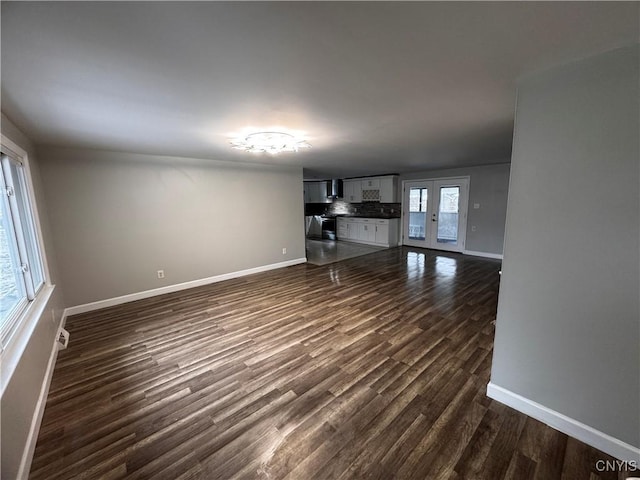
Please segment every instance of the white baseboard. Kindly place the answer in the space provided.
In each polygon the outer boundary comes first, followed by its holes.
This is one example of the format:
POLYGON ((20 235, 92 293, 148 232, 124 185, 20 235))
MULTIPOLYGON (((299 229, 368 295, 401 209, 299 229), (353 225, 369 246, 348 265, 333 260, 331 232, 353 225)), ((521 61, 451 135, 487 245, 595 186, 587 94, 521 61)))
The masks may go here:
POLYGON ((497 401, 515 409, 552 427, 568 435, 608 454, 620 460, 631 462, 640 462, 640 448, 635 447, 547 407, 504 388, 490 382, 487 386, 487 396, 497 401))
POLYGON ((503 255, 501 254, 497 254, 485 252, 473 251, 468 250, 464 250, 462 253, 467 255, 483 257, 485 258, 498 259, 502 260, 503 259, 503 255))
POLYGON ((112 298, 66 308, 64 312, 64 317, 88 312, 104 308, 118 305, 159 295, 175 292, 244 276, 267 271, 295 265, 308 262, 306 258, 299 258, 291 260, 252 268, 181 283, 112 298))
MULTIPOLYGON (((41 424, 52 379, 58 351, 58 338, 56 334, 45 374, 36 406, 33 416, 29 432, 21 460, 17 476, 18 480, 27 480, 29 475, 35 449, 41 424)), ((66 318, 63 312, 59 328, 65 323, 66 318)))

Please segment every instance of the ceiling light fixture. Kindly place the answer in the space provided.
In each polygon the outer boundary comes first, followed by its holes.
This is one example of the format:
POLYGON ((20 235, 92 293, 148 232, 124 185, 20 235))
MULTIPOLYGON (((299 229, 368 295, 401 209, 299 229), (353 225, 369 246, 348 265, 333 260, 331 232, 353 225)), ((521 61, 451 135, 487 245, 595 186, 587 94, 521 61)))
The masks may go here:
POLYGON ((264 153, 277 154, 283 152, 296 152, 301 149, 310 148, 311 146, 306 140, 292 133, 274 130, 260 131, 240 134, 235 139, 230 141, 233 148, 255 153, 264 153))

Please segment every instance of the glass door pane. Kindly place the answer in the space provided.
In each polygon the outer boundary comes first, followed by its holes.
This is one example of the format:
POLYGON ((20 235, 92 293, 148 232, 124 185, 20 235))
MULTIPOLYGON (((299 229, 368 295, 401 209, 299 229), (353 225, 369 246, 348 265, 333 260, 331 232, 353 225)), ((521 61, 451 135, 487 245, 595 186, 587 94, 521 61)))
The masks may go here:
POLYGON ((403 195, 403 243, 407 245, 416 247, 427 248, 432 236, 431 213, 433 206, 433 183, 429 181, 414 181, 410 182, 406 182, 403 187, 404 192, 403 195))
POLYGON ((451 251, 464 252, 465 246, 469 179, 462 177, 452 179, 442 180, 434 180, 434 185, 432 199, 432 226, 430 234, 429 248, 451 251))
POLYGON ((428 189, 421 187, 411 187, 409 190, 409 216, 408 239, 423 241, 426 239, 427 213, 428 189))
POLYGON ((457 244, 459 235, 460 193, 460 186, 445 186, 439 188, 439 203, 437 223, 438 227, 436 240, 438 244, 457 244))

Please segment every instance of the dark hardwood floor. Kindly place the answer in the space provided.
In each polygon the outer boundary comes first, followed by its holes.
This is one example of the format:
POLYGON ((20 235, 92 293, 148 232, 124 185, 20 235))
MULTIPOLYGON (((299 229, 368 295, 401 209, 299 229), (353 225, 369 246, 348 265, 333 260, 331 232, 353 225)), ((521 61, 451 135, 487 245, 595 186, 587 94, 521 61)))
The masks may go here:
POLYGON ((30 479, 105 479, 126 478, 181 479, 539 479, 624 479, 623 474, 596 472, 595 460, 612 458, 486 397, 486 385, 489 380, 500 264, 496 261, 416 249, 396 248, 325 266, 299 265, 110 308, 69 318, 70 346, 59 355, 32 466, 30 479))

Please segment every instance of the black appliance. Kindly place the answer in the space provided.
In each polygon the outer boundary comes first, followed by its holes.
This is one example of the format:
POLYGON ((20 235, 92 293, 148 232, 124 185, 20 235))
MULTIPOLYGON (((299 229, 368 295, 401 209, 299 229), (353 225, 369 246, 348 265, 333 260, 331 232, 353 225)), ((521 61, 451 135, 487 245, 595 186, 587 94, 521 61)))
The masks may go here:
POLYGON ((327 217, 323 216, 322 219, 321 229, 322 231, 322 238, 324 239, 337 240, 336 233, 336 217, 332 217, 328 216, 327 217))

